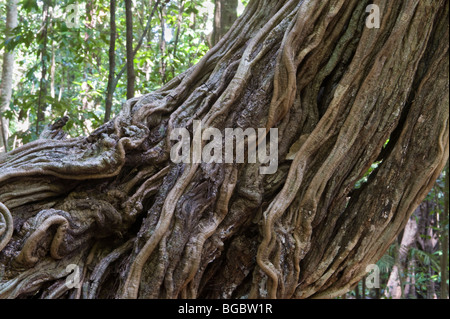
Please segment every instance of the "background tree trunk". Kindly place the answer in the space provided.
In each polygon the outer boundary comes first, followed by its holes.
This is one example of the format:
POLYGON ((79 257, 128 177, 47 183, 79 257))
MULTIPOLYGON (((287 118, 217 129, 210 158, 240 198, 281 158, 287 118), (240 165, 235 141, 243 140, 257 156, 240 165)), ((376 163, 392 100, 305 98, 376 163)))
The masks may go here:
MULTIPOLYGON (((131 67, 128 62, 124 65, 116 75, 115 72, 115 45, 117 34, 115 18, 116 4, 117 6, 116 0, 110 1, 110 22, 111 26, 110 37, 109 60, 110 61, 109 68, 107 91, 105 106, 105 122, 110 120, 112 108, 114 92, 119 81, 125 70, 132 74, 132 79, 127 79, 127 94, 134 93, 135 78, 134 69, 134 65, 131 67), (128 70, 128 67, 132 68, 133 70, 128 70), (130 80, 130 84, 128 84, 128 80, 130 80), (134 90, 130 90, 132 86, 134 90)), ((151 25, 151 21, 156 10, 161 0, 156 0, 151 13, 150 14, 145 28, 134 49, 131 54, 127 51, 128 57, 126 61, 133 60, 141 46, 145 37, 149 31, 151 25)), ((130 43, 126 50, 132 50, 132 42, 129 34, 128 37, 130 43)))
POLYGON ((429 191, 448 158, 448 1, 377 1, 381 14, 380 29, 365 27, 367 1, 353 0, 316 1, 312 2, 256 0, 250 2, 231 30, 194 66, 154 92, 128 100, 118 116, 87 136, 66 140, 37 140, 0 157, 0 264, 5 270, 0 281, 0 297, 71 298, 242 298, 333 298, 347 292, 365 276, 366 266, 377 261, 405 226, 412 212, 429 191), (201 120, 202 128, 278 128, 278 170, 273 174, 260 174, 261 163, 175 163, 170 160, 170 151, 175 142, 169 139, 174 128, 187 128, 191 133, 193 120, 201 120), (354 187, 376 160, 380 164, 360 187, 354 187), (81 275, 78 286, 66 283, 74 266, 81 275))
MULTIPOLYGON (((417 233, 418 227, 415 218, 410 218, 408 221, 404 230, 399 249, 396 262, 390 274, 386 288, 385 295, 387 298, 398 299, 402 299, 403 286, 405 285, 407 277, 407 258, 410 247, 414 244, 417 238, 417 233)), ((416 211, 425 209, 426 212, 426 208, 421 204, 416 210, 416 211)), ((419 216, 422 214, 416 214, 419 216)))
POLYGON ((237 14, 238 0, 215 0, 214 13, 214 18, 212 38, 212 43, 213 45, 217 44, 220 39, 226 34, 234 22, 237 18, 237 14))
MULTIPOLYGON (((14 52, 9 50, 5 45, 3 57, 2 74, 0 89, 0 153, 2 150, 7 151, 8 149, 9 123, 7 119, 2 116, 2 113, 8 109, 11 100, 13 79, 14 59, 14 52)), ((5 33, 5 42, 12 37, 12 30, 17 27, 18 21, 17 4, 17 0, 9 0, 7 3, 5 33)))
POLYGON ((127 68, 127 99, 130 99, 134 97, 135 81, 134 61, 133 38, 133 21, 132 4, 132 0, 125 0, 126 22, 126 38, 127 68))
POLYGON ((417 299, 416 286, 415 288, 416 283, 415 276, 416 272, 415 267, 416 269, 416 261, 414 256, 411 256, 413 257, 409 260, 407 272, 408 276, 406 279, 406 282, 404 290, 404 295, 405 299, 417 299))
POLYGON ((160 57, 159 66, 160 82, 163 84, 167 83, 166 82, 166 73, 167 63, 165 58, 166 50, 166 40, 165 38, 166 26, 165 22, 166 10, 165 4, 162 4, 159 9, 160 31, 160 38, 159 45, 160 57))
POLYGON ((449 255, 448 257, 449 241, 449 235, 448 237, 449 227, 448 225, 449 221, 449 162, 447 162, 445 173, 444 196, 444 209, 440 217, 440 231, 441 247, 442 253, 440 261, 441 273, 441 280, 440 293, 441 299, 448 299, 449 295, 447 282, 448 278, 448 273, 447 271, 448 267, 448 263, 449 255))
POLYGON ((48 56, 47 48, 48 38, 48 30, 50 22, 50 13, 49 9, 50 5, 50 0, 44 0, 43 5, 42 24, 39 37, 40 41, 41 50, 39 52, 39 57, 41 61, 41 76, 39 84, 39 90, 37 110, 36 131, 36 135, 39 135, 41 131, 44 126, 45 117, 45 113, 47 106, 46 98, 47 94, 48 82, 47 78, 48 56))
MULTIPOLYGON (((423 235, 418 238, 418 242, 422 251, 427 254, 431 255, 437 251, 438 247, 439 239, 438 234, 435 230, 437 229, 437 210, 436 203, 429 201, 424 201, 424 209, 418 211, 419 229, 419 233, 423 235)), ((428 280, 426 283, 427 287, 426 292, 426 299, 437 299, 435 284, 433 280, 428 280)), ((436 274, 432 267, 431 262, 424 265, 424 269, 427 274, 428 278, 432 278, 432 276, 436 274)))
POLYGON ((105 105, 105 114, 104 121, 105 123, 110 120, 112 108, 114 92, 116 87, 115 74, 115 64, 116 66, 115 57, 115 46, 117 33, 116 28, 116 0, 110 0, 110 33, 109 56, 109 69, 107 89, 105 105))
MULTIPOLYGON (((183 16, 185 3, 184 4, 184 0, 179 0, 178 3, 178 11, 177 22, 176 26, 175 37, 173 45, 172 54, 173 59, 177 59, 177 52, 180 35, 183 16)), ((171 69, 172 74, 175 74, 175 68, 172 64, 171 69)))

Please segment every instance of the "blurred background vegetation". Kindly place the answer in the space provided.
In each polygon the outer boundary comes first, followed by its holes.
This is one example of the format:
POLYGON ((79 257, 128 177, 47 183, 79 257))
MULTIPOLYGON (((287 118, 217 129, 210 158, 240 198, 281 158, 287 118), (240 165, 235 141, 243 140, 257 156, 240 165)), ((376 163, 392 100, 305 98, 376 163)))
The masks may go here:
MULTIPOLYGON (((43 126, 66 114, 70 119, 65 128, 70 136, 86 135, 103 123, 105 116, 105 106, 110 68, 110 6, 113 1, 95 0, 80 1, 68 0, 28 0, 16 1, 18 10, 18 25, 10 34, 9 38, 5 39, 5 18, 0 19, 1 57, 6 49, 14 52, 15 60, 12 97, 8 107, 2 110, 2 117, 9 120, 8 149, 12 149, 37 138, 43 126), (39 108, 43 111, 44 117, 38 118, 39 108)), ((115 41, 113 77, 116 83, 113 95, 111 117, 119 111, 122 104, 127 98, 126 46, 127 40, 126 1, 132 4, 132 46, 136 51, 133 61, 135 75, 134 94, 138 96, 153 91, 197 62, 213 46, 212 39, 214 16, 214 0, 116 0, 115 5, 115 41)), ((0 0, 0 16, 6 17, 7 0, 0 0)), ((235 15, 241 13, 247 1, 236 1, 235 15)))

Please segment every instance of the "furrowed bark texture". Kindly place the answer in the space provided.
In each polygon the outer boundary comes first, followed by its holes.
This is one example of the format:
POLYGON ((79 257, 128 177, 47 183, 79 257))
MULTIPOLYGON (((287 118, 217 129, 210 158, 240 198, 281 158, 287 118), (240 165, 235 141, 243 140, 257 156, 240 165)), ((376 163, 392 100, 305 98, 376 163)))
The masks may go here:
POLYGON ((81 298, 330 298, 344 294, 364 276, 366 265, 377 261, 405 225, 410 215, 428 192, 448 158, 448 1, 375 1, 380 9, 380 29, 365 26, 367 1, 282 1, 258 0, 250 2, 245 11, 228 32, 199 63, 155 92, 128 100, 120 114, 87 137, 65 140, 39 140, 0 156, 0 297, 81 298), (168 137, 174 128, 186 127, 192 134, 193 120, 201 120, 202 127, 227 128, 278 128, 278 169, 275 174, 260 175, 261 163, 204 163, 174 164, 169 156, 173 141, 168 137), (80 283, 74 287, 66 282, 72 274, 65 269, 72 264, 79 267, 80 283), (361 187, 354 187, 374 161, 380 163, 361 187))

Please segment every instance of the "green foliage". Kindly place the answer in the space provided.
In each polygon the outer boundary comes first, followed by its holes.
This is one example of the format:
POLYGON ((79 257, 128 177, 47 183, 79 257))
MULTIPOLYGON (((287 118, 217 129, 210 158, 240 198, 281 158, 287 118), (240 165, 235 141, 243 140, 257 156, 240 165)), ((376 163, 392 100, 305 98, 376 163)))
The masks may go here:
MULTIPOLYGON (((43 63, 46 68, 45 80, 46 88, 45 124, 51 123, 66 114, 71 118, 65 128, 70 136, 86 135, 103 123, 108 72, 109 24, 109 0, 86 1, 64 0, 59 1, 47 0, 50 5, 46 52, 42 56, 43 44, 43 1, 23 0, 18 5, 19 23, 11 40, 7 41, 2 37, 0 43, 0 53, 6 49, 15 51, 15 71, 13 95, 10 106, 1 116, 10 119, 10 129, 9 150, 38 138, 35 130, 43 63)), ((135 92, 136 96, 144 94, 156 89, 197 62, 208 50, 207 35, 212 31, 213 6, 210 0, 171 0, 159 2, 159 7, 164 6, 165 38, 166 43, 164 51, 160 51, 161 29, 161 18, 157 9, 151 21, 149 32, 142 39, 142 44, 133 61, 136 75, 135 92), (160 73, 161 62, 166 64, 166 71, 163 80, 160 73)), ((116 19, 117 29, 116 52, 116 76, 122 68, 126 68, 125 13, 125 1, 117 1, 116 19)), ((154 5, 156 1, 137 0, 133 2, 133 28, 134 48, 141 38, 154 5)), ((113 101, 113 115, 120 111, 121 105, 126 101, 126 71, 117 83, 113 101)), ((6 16, 6 2, 0 2, 0 15, 6 16)), ((5 26, 4 19, 0 20, 0 32, 4 36, 5 26)))
POLYGON ((373 163, 372 163, 368 170, 365 173, 361 179, 356 182, 354 187, 355 189, 359 189, 363 184, 367 182, 369 177, 378 167, 381 163, 383 161, 377 161, 373 163))
POLYGON ((392 255, 386 254, 381 257, 381 258, 376 264, 379 268, 381 273, 389 273, 392 269, 395 263, 395 259, 392 255))
POLYGON ((434 271, 438 273, 441 271, 439 261, 440 251, 437 251, 433 253, 429 253, 420 249, 413 247, 411 247, 409 253, 410 251, 410 258, 415 258, 419 263, 420 267, 425 267, 423 268, 431 267, 434 271))

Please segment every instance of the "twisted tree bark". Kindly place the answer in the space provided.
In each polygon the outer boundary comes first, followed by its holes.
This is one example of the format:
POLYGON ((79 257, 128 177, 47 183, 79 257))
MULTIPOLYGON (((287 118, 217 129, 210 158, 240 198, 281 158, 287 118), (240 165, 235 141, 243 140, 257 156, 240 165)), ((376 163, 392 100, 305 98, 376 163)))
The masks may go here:
POLYGON ((154 92, 128 100, 120 114, 87 137, 65 140, 42 139, 0 156, 0 249, 0 298, 11 298, 31 296, 43 298, 233 298, 246 297, 289 298, 331 298, 345 293, 364 276, 366 265, 377 261, 405 225, 410 215, 430 189, 448 158, 448 1, 377 1, 381 13, 380 28, 368 28, 365 23, 368 1, 342 0, 326 1, 256 0, 251 2, 230 30, 199 63, 154 92), (172 163, 169 154, 174 141, 169 138, 173 128, 184 127, 191 131, 193 120, 200 120, 203 128, 278 128, 278 171, 269 175, 259 174, 260 163, 172 163), (361 187, 354 187, 374 161, 382 162, 361 187), (78 267, 80 275, 78 284, 69 281, 71 265, 78 267))

